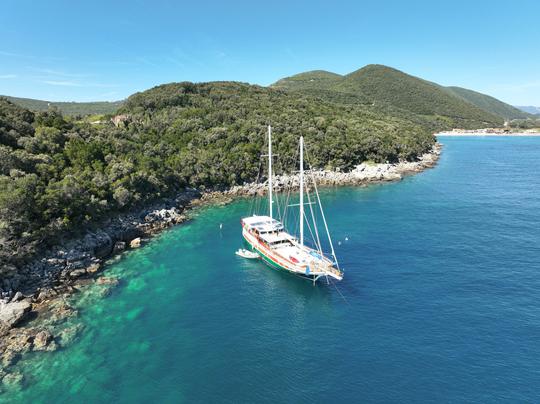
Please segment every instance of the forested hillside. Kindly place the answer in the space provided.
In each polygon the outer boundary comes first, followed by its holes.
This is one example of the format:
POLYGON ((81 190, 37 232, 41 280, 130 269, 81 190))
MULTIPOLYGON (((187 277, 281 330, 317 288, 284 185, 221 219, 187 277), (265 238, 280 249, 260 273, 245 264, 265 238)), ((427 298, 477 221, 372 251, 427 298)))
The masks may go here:
POLYGON ((4 97, 15 104, 32 111, 37 112, 46 111, 52 107, 55 107, 65 115, 76 116, 82 116, 100 114, 114 114, 120 107, 123 103, 123 101, 106 102, 107 101, 91 102, 54 102, 34 99, 5 96, 0 96, 0 97, 4 97))
POLYGON ((531 115, 493 97, 460 87, 450 87, 446 87, 447 90, 456 95, 484 110, 508 120, 515 119, 526 119, 531 115))
POLYGON ((109 215, 143 205, 152 200, 175 194, 184 187, 219 188, 254 180, 258 173, 267 125, 273 124, 276 153, 281 154, 281 169, 293 170, 299 135, 304 134, 313 166, 348 169, 365 160, 382 161, 412 160, 429 149, 434 143, 434 136, 425 128, 413 122, 359 105, 342 105, 299 94, 233 82, 200 83, 181 83, 162 85, 130 97, 120 111, 126 117, 125 126, 117 127, 111 124, 91 125, 64 117, 58 110, 34 113, 0 98, 0 242, 4 255, 32 242, 54 243, 57 235, 76 230, 109 215))
POLYGON ((272 87, 316 96, 339 103, 368 105, 394 115, 407 117, 433 130, 444 130, 456 127, 465 128, 478 128, 490 126, 499 126, 503 124, 504 118, 490 111, 484 109, 443 87, 431 82, 414 77, 392 68, 380 65, 369 65, 344 76, 335 75, 325 71, 324 80, 321 80, 319 71, 305 73, 279 80, 272 87))
POLYGON ((338 74, 321 70, 317 70, 298 74, 293 76, 282 79, 272 85, 275 88, 282 88, 288 90, 309 90, 313 89, 322 90, 330 90, 344 77, 338 74))

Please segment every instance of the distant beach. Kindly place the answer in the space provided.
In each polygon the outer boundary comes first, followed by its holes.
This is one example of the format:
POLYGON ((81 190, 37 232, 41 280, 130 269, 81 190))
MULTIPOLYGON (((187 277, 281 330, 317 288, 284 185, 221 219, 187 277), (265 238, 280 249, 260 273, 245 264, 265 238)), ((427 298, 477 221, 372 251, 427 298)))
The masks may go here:
POLYGON ((519 132, 505 132, 499 129, 495 130, 489 129, 482 129, 478 130, 456 130, 448 132, 443 132, 435 134, 435 136, 440 137, 468 137, 472 136, 477 137, 523 137, 540 136, 540 129, 531 131, 530 130, 519 132))

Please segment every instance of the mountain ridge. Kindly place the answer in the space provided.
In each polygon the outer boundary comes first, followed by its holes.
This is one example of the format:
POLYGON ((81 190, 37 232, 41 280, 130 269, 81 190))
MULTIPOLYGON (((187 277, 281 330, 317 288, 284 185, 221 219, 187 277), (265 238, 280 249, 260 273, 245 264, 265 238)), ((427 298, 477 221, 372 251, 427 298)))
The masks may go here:
POLYGON ((540 115, 540 107, 536 106, 513 106, 516 108, 529 114, 536 115, 540 115))
POLYGON ((0 95, 0 98, 5 98, 17 105, 35 112, 43 112, 49 110, 50 107, 57 107, 64 115, 83 115, 106 114, 114 114, 121 106, 125 100, 113 101, 70 102, 59 102, 51 101, 29 98, 0 95))
POLYGON ((395 108, 426 117, 434 122, 435 127, 439 126, 441 120, 456 127, 479 127, 483 125, 501 126, 505 120, 525 118, 529 115, 493 97, 471 90, 458 87, 447 87, 411 75, 394 68, 378 64, 370 64, 345 75, 330 75, 332 72, 325 72, 324 86, 319 86, 319 82, 316 78, 312 80, 310 76, 315 71, 302 73, 284 78, 271 85, 273 87, 291 91, 298 91, 308 94, 318 95, 324 98, 332 98, 346 103, 377 104, 395 108))

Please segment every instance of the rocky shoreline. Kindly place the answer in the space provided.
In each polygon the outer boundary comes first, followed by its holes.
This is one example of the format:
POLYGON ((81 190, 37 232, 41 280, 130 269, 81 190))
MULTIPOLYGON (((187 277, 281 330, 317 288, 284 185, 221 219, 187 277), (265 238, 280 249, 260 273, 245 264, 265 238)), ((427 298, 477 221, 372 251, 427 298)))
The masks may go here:
MULTIPOLYGON (((220 191, 209 191, 202 193, 194 189, 188 189, 176 198, 167 199, 138 212, 128 213, 105 222, 99 230, 89 230, 81 237, 53 248, 30 263, 19 267, 4 268, 5 277, 0 282, 0 384, 0 390, 21 387, 25 377, 13 366, 27 353, 33 351, 52 351, 70 344, 81 330, 81 325, 66 321, 77 316, 77 309, 70 304, 69 297, 86 285, 93 284, 101 285, 103 297, 119 283, 119 279, 103 276, 102 270, 108 259, 130 249, 138 248, 149 238, 165 229, 188 220, 187 211, 198 206, 227 203, 238 197, 262 195, 266 192, 265 184, 247 184, 220 191)), ((354 186, 401 180, 405 176, 420 172, 436 165, 443 145, 437 143, 430 152, 425 154, 416 162, 402 162, 395 164, 375 164, 363 163, 350 172, 311 171, 319 186, 354 186)), ((277 176, 274 181, 277 193, 298 184, 298 176, 277 176)))

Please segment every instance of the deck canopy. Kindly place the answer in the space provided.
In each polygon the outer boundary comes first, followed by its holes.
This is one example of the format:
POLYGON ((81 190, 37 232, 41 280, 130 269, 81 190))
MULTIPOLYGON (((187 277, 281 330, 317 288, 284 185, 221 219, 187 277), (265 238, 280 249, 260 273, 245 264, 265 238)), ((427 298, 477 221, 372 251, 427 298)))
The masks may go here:
POLYGON ((242 218, 243 223, 249 227, 257 230, 261 234, 278 231, 284 228, 282 224, 278 221, 267 216, 250 216, 252 217, 242 218))
POLYGON ((274 244, 280 242, 290 241, 292 236, 285 232, 281 231, 279 232, 275 232, 264 234, 263 234, 259 237, 264 241, 269 244, 274 244))

